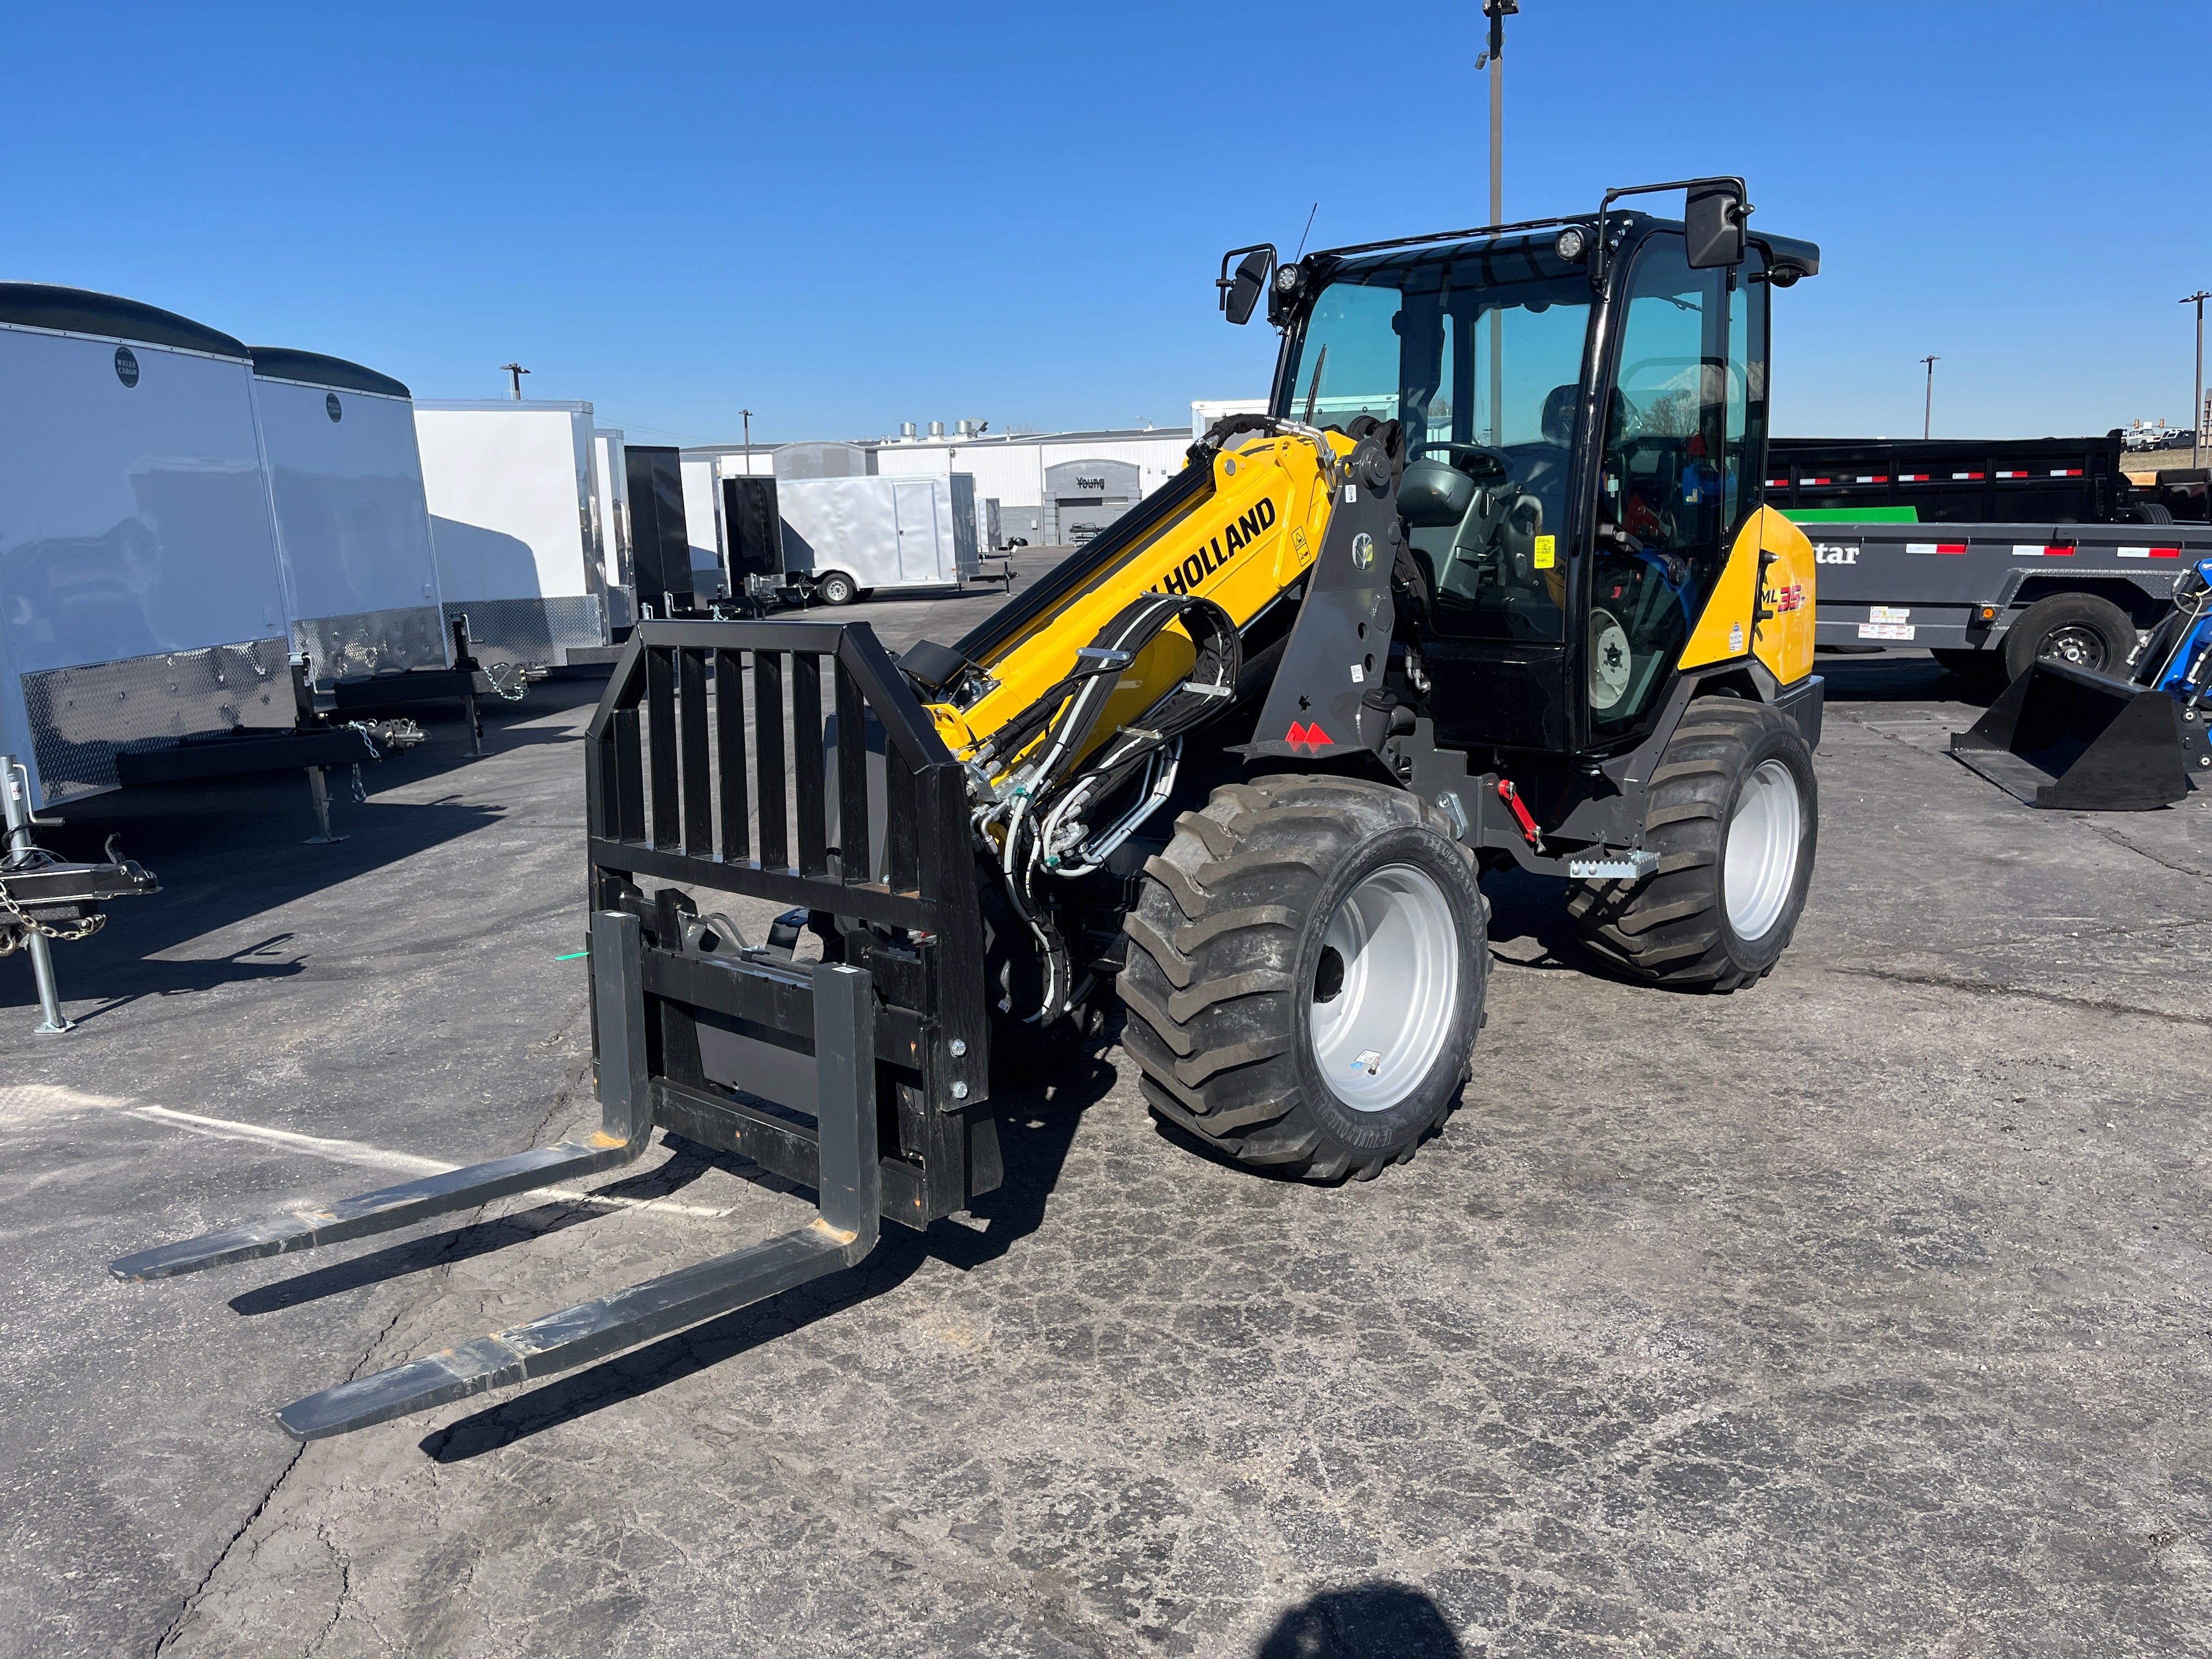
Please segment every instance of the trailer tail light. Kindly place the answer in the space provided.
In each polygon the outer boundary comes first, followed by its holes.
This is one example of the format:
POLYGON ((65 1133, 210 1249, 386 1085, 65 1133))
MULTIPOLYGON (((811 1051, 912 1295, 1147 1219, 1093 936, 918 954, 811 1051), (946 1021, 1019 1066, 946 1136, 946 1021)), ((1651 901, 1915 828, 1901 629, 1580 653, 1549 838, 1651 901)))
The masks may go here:
POLYGON ((2045 557, 2069 557, 2075 556, 2077 548, 2072 544, 2049 544, 2043 549, 2045 557))

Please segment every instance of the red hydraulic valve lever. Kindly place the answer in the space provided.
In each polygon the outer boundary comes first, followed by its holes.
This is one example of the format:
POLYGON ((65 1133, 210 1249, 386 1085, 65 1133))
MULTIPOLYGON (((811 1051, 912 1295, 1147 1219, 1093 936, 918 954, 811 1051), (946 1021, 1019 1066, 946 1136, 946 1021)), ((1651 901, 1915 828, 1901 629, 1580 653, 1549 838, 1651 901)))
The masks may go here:
POLYGON ((1496 786, 1496 793, 1514 815, 1525 838, 1533 848, 1541 851, 1540 828, 1521 799, 1514 784, 1510 779, 1501 779, 1496 786))

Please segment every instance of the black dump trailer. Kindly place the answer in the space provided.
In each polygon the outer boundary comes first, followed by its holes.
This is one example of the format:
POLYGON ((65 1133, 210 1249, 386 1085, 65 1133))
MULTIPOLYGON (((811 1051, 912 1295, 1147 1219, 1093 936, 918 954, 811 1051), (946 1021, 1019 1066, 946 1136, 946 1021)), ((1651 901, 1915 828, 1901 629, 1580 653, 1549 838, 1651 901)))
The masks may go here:
POLYGON ((2141 636, 2171 610, 2175 580, 2196 561, 2212 556, 2212 525, 2115 526, 2043 521, 2029 523, 1810 523, 1804 526, 1819 560, 1816 638, 1826 645, 1905 645, 1929 648, 1948 668, 1992 682, 2014 680, 2038 658, 2051 658, 2104 674, 2124 676, 2141 636))
POLYGON ((1929 648, 1948 668, 1986 682, 2014 680, 2038 658, 2057 659, 2091 671, 2123 675, 2141 637, 2168 611, 2175 577, 2212 549, 2212 526, 2203 522, 2204 492, 2179 477, 2148 486, 2130 479, 2118 430, 2101 436, 2021 440, 1772 440, 1764 484, 1766 501, 1797 520, 1815 544, 1820 563, 1818 639, 1834 647, 1907 644, 1929 648))
POLYGON ((2154 524, 2205 515, 2203 489, 2190 490, 2188 472, 2160 473, 2157 483, 2137 484, 2124 465, 2122 435, 2118 429, 2101 436, 2008 440, 1771 439, 1765 492, 1768 503, 1794 516, 1948 524, 1999 524, 2048 520, 2054 524, 2154 524))

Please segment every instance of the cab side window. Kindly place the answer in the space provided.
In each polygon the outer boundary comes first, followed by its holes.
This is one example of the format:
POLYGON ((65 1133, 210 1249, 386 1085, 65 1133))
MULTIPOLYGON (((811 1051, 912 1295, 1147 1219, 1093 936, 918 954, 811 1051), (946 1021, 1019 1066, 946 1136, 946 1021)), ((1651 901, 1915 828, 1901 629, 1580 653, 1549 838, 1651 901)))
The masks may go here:
POLYGON ((1741 453, 1747 401, 1741 361, 1730 365, 1727 270, 1690 269, 1680 236, 1662 234, 1646 242, 1632 272, 1621 321, 1617 374, 1610 392, 1599 483, 1599 539, 1592 561, 1588 652, 1592 732, 1601 742, 1633 736, 1656 714, 1656 696, 1720 573, 1738 489, 1734 463, 1741 453))

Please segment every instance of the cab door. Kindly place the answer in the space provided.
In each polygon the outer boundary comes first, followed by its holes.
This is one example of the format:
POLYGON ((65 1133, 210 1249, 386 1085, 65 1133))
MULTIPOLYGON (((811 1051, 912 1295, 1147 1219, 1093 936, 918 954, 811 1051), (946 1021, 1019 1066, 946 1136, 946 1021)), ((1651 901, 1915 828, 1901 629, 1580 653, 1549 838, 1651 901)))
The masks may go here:
POLYGON ((1725 567, 1734 533, 1755 492, 1765 441, 1765 289, 1756 249, 1736 268, 1691 269, 1682 234, 1662 230, 1642 240, 1613 300, 1604 398, 1599 401, 1595 507, 1577 575, 1571 650, 1576 654, 1583 747, 1613 750, 1640 739, 1662 708, 1678 664, 1725 567))

